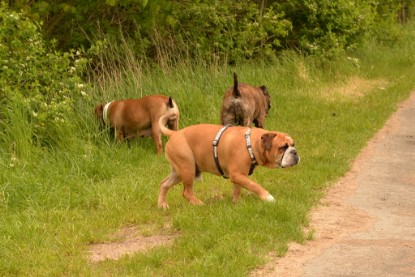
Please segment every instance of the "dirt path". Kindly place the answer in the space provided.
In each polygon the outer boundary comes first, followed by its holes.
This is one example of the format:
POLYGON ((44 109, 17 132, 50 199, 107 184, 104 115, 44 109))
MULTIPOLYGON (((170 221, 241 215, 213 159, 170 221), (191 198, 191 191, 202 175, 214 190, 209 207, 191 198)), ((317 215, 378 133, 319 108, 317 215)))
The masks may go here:
POLYGON ((368 144, 355 161, 351 171, 327 192, 326 196, 311 214, 311 229, 315 229, 315 239, 303 245, 291 244, 287 255, 282 258, 272 258, 266 266, 253 272, 251 276, 392 276, 415 276, 415 92, 400 106, 398 110, 368 144))

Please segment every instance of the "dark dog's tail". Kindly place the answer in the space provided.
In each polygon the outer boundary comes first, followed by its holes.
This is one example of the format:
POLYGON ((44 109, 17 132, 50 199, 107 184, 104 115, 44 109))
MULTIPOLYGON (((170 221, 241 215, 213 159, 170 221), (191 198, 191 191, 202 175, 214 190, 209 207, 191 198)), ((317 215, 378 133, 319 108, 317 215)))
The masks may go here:
POLYGON ((241 96, 240 92, 238 88, 238 83, 237 74, 235 73, 233 74, 234 80, 233 95, 235 98, 239 98, 241 96))

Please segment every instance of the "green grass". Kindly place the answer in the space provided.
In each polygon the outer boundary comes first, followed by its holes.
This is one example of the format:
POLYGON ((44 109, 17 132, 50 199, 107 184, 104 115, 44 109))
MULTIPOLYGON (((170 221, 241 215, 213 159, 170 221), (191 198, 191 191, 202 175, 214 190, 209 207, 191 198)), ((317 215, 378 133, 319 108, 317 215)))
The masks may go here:
POLYGON ((253 63, 231 68, 226 66, 205 67, 201 65, 191 66, 184 64, 168 70, 142 69, 139 64, 129 63, 130 71, 110 71, 96 85, 91 102, 78 103, 79 117, 74 119, 77 128, 62 131, 55 148, 45 149, 27 143, 27 125, 17 116, 11 145, 2 144, 0 155, 0 276, 63 276, 243 276, 264 262, 269 251, 283 256, 290 241, 304 243, 311 235, 303 233, 303 227, 308 225, 308 213, 322 195, 325 188, 331 185, 348 170, 354 158, 402 101, 406 99, 415 86, 415 46, 412 32, 404 42, 391 48, 372 44, 350 55, 359 62, 344 58, 321 67, 318 62, 287 53, 279 64, 270 65, 253 63), (168 174, 168 164, 163 156, 156 156, 154 143, 149 139, 136 140, 129 145, 115 143, 106 133, 99 130, 92 116, 95 103, 111 100, 159 93, 172 96, 181 107, 181 127, 199 123, 218 123, 220 107, 224 91, 231 85, 233 70, 238 73, 240 81, 256 85, 266 84, 272 97, 272 108, 265 124, 267 129, 287 132, 294 138, 302 161, 297 167, 281 170, 257 169, 252 177, 278 198, 275 204, 261 202, 256 196, 244 191, 240 203, 232 204, 232 186, 228 180, 207 174, 195 186, 195 193, 206 205, 199 207, 190 206, 181 196, 181 185, 172 188, 168 194, 169 210, 164 211, 157 208, 157 198, 160 181, 168 174), (123 226, 134 225, 146 235, 174 232, 180 234, 173 244, 125 257, 119 260, 94 263, 88 262, 88 244, 96 242, 110 241, 112 235, 123 226), (357 76, 363 80, 383 80, 382 85, 373 85, 360 96, 339 94, 333 89, 334 100, 327 96, 327 88, 345 87, 350 78, 357 76))

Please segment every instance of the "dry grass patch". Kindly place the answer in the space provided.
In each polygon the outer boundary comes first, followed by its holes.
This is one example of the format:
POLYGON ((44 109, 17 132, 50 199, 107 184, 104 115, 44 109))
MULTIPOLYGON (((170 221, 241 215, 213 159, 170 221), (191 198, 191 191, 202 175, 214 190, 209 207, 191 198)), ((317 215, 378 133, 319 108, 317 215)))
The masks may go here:
POLYGON ((145 236, 141 234, 136 226, 125 226, 118 231, 112 238, 114 242, 95 243, 90 245, 89 250, 89 259, 93 262, 100 262, 106 260, 117 260, 126 255, 130 255, 139 252, 144 252, 152 248, 159 246, 172 244, 178 235, 177 233, 169 234, 161 234, 149 236, 145 236))
POLYGON ((356 76, 354 76, 349 78, 349 79, 342 83, 335 83, 327 85, 322 87, 320 91, 318 92, 321 97, 329 101, 337 101, 341 99, 350 100, 357 99, 362 97, 368 94, 375 89, 385 89, 388 85, 388 81, 384 79, 369 80, 356 76))

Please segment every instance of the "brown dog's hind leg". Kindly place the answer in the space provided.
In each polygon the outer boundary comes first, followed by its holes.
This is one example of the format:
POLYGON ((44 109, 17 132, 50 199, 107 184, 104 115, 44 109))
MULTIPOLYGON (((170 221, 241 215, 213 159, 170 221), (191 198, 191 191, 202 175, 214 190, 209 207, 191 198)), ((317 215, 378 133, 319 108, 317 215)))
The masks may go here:
POLYGON ((169 189, 173 186, 179 183, 181 179, 180 178, 172 168, 170 174, 170 175, 165 178, 161 183, 160 186, 160 190, 158 200, 158 207, 163 209, 167 209, 168 205, 166 201, 166 196, 169 189))
POLYGON ((152 136, 153 139, 156 145, 157 150, 157 154, 160 155, 162 154, 163 150, 163 148, 161 138, 161 132, 159 136, 157 133, 157 135, 153 133, 152 136))
POLYGON ((195 170, 190 169, 185 171, 181 172, 182 180, 184 187, 183 194, 182 194, 184 198, 188 200, 190 204, 197 205, 203 205, 204 203, 193 194, 193 185, 195 177, 195 170))
POLYGON ((162 142, 161 137, 162 133, 160 128, 155 124, 154 123, 151 129, 151 136, 155 143, 157 148, 157 154, 162 154, 163 150, 162 142))
POLYGON ((122 142, 124 139, 124 135, 123 128, 121 127, 119 128, 115 128, 116 135, 118 142, 122 142))
POLYGON ((232 184, 234 185, 233 196, 233 202, 235 203, 239 201, 241 192, 241 187, 237 184, 232 184))

